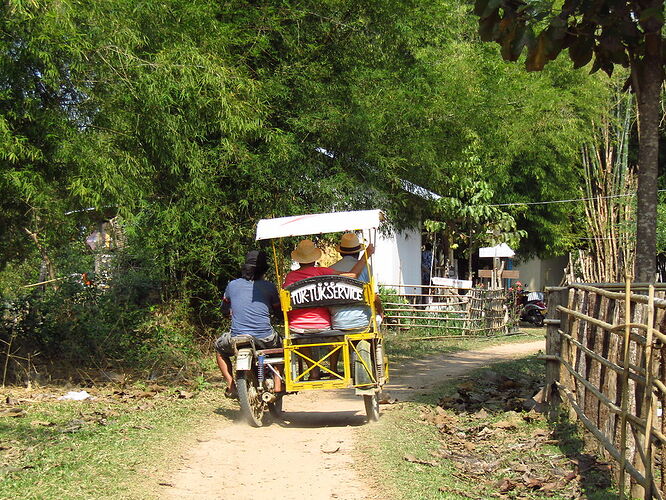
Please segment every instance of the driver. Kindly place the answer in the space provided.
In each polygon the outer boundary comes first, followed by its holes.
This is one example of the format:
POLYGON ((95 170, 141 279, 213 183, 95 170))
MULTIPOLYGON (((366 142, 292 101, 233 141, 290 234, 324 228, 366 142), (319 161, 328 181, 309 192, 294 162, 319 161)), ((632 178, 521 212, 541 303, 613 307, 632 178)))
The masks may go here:
POLYGON ((276 286, 272 283, 262 278, 268 268, 266 254, 262 251, 253 250, 247 253, 241 272, 241 278, 230 281, 225 290, 222 305, 223 313, 231 315, 231 327, 230 331, 223 333, 215 342, 217 364, 227 384, 225 395, 232 397, 236 395, 236 387, 233 378, 230 357, 233 353, 231 342, 232 337, 240 335, 249 335, 254 337, 255 346, 260 349, 279 347, 280 343, 280 338, 270 324, 271 313, 278 314, 280 310, 279 298, 276 286))

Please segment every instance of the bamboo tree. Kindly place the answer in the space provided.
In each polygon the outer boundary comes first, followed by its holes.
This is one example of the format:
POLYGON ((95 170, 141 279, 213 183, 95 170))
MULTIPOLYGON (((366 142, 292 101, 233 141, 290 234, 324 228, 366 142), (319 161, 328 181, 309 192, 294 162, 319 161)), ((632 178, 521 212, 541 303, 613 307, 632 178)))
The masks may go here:
POLYGON ((631 226, 635 211, 636 177, 628 163, 628 153, 630 134, 635 119, 634 115, 633 96, 618 89, 612 109, 603 116, 597 128, 596 141, 582 146, 582 162, 584 169, 584 188, 586 223, 590 251, 589 262, 581 262, 583 280, 591 282, 617 282, 622 280, 626 269, 633 269, 635 250, 635 234, 631 226))

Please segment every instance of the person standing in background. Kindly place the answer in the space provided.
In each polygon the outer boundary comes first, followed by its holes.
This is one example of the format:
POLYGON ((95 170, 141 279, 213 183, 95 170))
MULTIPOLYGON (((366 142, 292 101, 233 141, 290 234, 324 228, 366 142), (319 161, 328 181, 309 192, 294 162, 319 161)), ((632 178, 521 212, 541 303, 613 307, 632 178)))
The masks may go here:
POLYGON ((421 282, 422 286, 421 291, 422 297, 420 303, 426 303, 430 290, 431 275, 433 258, 432 245, 427 241, 423 246, 421 257, 421 282))

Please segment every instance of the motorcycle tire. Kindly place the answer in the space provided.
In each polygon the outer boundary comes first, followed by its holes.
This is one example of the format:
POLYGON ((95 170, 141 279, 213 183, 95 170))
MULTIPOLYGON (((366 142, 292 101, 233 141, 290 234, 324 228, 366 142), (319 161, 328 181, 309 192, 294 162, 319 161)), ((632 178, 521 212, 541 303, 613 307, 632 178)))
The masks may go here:
POLYGON ((540 311, 534 310, 532 311, 531 311, 528 317, 528 321, 538 327, 542 327, 544 324, 544 318, 540 311))
POLYGON ((264 402, 262 401, 258 391, 258 384, 255 374, 251 371, 242 371, 237 373, 237 378, 236 382, 239 402, 242 415, 249 424, 254 427, 261 427, 263 424, 262 420, 264 411, 264 402))

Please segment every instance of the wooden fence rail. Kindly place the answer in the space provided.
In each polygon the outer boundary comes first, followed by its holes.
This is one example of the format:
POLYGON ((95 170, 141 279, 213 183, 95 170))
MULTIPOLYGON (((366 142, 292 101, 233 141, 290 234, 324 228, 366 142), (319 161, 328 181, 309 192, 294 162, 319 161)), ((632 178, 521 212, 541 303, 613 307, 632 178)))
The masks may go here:
POLYGON ((497 336, 507 334, 510 318, 506 292, 501 289, 452 289, 448 287, 415 285, 382 285, 385 290, 390 290, 389 299, 384 301, 385 320, 388 327, 401 328, 422 327, 459 336, 497 336), (405 293, 408 289, 411 293, 405 293))
POLYGON ((666 299, 666 287, 662 286, 655 292, 655 287, 643 284, 633 287, 627 282, 623 294, 618 284, 575 284, 547 289, 549 309, 546 349, 546 377, 547 397, 555 408, 560 401, 565 401, 572 417, 577 418, 594 437, 603 453, 617 462, 616 470, 621 498, 626 494, 626 483, 628 479, 632 498, 661 499, 666 496, 666 428, 662 413, 666 400, 666 299))

